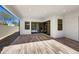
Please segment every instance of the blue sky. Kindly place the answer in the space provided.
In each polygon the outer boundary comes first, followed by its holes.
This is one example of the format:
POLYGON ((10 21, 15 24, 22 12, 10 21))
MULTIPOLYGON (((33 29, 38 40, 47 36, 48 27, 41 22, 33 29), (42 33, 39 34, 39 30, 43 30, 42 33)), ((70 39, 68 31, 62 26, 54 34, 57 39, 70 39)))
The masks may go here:
POLYGON ((12 24, 12 22, 14 22, 19 23, 19 19, 13 15, 0 5, 0 21, 5 22, 8 24, 12 24))

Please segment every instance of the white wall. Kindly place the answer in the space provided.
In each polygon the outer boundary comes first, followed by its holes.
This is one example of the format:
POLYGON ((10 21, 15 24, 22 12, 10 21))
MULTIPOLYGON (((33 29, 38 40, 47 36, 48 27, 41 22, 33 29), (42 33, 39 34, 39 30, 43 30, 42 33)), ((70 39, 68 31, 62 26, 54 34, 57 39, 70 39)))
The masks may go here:
POLYGON ((79 41, 78 38, 78 28, 79 24, 78 26, 78 20, 79 12, 73 12, 69 14, 66 14, 64 17, 64 36, 68 38, 70 38, 74 40, 79 41))
POLYGON ((63 21, 63 17, 59 16, 55 16, 51 17, 51 21, 50 25, 51 23, 51 27, 50 31, 51 37, 56 38, 64 37, 63 36, 63 29, 62 31, 58 31, 57 28, 58 28, 57 21, 58 19, 62 19, 63 21))

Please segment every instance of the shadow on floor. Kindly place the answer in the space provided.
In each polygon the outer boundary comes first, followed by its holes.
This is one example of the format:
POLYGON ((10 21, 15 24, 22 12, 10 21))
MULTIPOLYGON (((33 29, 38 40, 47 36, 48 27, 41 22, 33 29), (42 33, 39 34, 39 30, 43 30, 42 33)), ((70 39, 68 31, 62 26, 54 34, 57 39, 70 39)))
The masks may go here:
POLYGON ((79 51, 79 42, 68 38, 63 37, 65 38, 62 38, 54 39, 59 42, 72 48, 77 51, 79 51))
POLYGON ((19 32, 17 32, 1 40, 0 41, 0 53, 2 51, 3 47, 10 45, 16 38, 20 35, 19 32))
POLYGON ((22 44, 26 43, 35 42, 43 41, 46 40, 44 41, 52 39, 51 37, 45 34, 41 33, 35 33, 35 34, 23 35, 19 36, 15 41, 11 43, 11 45, 22 44))

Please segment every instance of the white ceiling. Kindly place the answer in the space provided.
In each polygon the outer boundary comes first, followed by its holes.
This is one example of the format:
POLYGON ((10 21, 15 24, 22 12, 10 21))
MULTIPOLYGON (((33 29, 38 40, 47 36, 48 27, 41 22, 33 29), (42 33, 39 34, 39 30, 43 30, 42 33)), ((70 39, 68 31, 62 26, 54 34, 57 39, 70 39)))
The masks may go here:
POLYGON ((39 19, 43 19, 53 15, 62 15, 66 14, 70 12, 73 12, 79 10, 79 6, 77 5, 7 5, 6 7, 12 11, 12 12, 18 16, 23 17, 32 18, 39 19))

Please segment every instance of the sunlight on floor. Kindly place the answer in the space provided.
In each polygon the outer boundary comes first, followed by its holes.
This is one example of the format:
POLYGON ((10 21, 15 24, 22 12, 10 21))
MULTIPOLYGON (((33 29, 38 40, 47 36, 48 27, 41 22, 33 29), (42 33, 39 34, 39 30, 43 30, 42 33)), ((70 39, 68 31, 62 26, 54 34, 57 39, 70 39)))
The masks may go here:
POLYGON ((79 53, 79 52, 78 52, 71 48, 56 41, 52 39, 50 40, 43 41, 35 42, 28 43, 22 44, 17 44, 19 45, 15 44, 17 45, 11 45, 7 47, 4 48, 1 53, 4 54, 75 54, 79 53))

